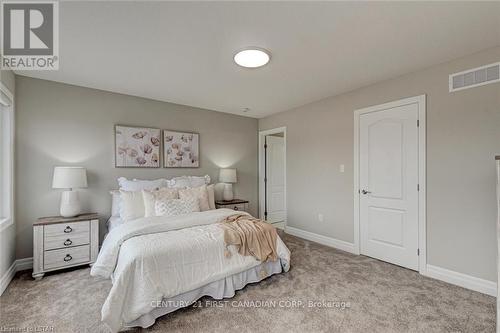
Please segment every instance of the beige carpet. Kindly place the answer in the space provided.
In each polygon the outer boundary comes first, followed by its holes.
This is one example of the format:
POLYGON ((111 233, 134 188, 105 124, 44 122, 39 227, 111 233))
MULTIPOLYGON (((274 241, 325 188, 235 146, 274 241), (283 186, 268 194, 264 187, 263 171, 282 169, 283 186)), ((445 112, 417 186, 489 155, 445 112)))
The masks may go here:
MULTIPOLYGON (((218 307, 205 306, 212 300, 206 297, 201 303, 202 307, 190 307, 162 317, 147 331, 171 332, 495 332, 495 298, 424 277, 415 272, 362 256, 356 256, 294 237, 285 235, 284 240, 292 252, 292 269, 287 273, 273 276, 260 283, 247 286, 224 306, 218 307), (285 307, 279 307, 279 300, 301 301, 306 307, 290 307, 292 303, 282 303, 285 307), (241 307, 240 301, 254 301, 254 307, 241 307), (321 306, 308 307, 308 301, 320 302, 321 306), (258 307, 257 301, 268 301, 267 307, 258 307), (350 306, 342 309, 340 304, 334 302, 348 302, 350 306), (275 308, 270 301, 277 301, 275 308)), ((53 332, 107 332, 100 322, 100 310, 110 287, 110 281, 89 277, 89 267, 69 271, 47 275, 40 281, 31 280, 30 272, 19 273, 0 299, 0 330, 6 331, 10 329, 25 330, 42 329, 46 326, 53 327, 53 332)))

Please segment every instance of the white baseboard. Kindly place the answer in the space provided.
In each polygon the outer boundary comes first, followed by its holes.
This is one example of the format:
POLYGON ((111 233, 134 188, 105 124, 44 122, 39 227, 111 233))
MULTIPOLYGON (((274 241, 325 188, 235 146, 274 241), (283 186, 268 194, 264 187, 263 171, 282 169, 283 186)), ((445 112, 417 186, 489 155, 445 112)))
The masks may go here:
POLYGON ((24 259, 19 259, 14 261, 9 268, 5 274, 1 277, 0 282, 0 296, 1 296, 10 283, 14 277, 16 273, 16 272, 24 270, 32 269, 33 265, 33 258, 22 258, 24 259))
POLYGON ((285 233, 286 233, 315 242, 338 249, 344 251, 355 254, 357 254, 353 243, 348 242, 317 234, 300 229, 288 226, 285 226, 285 233))
MULTIPOLYGON (((475 277, 428 264, 425 271, 421 273, 422 275, 475 291, 496 297, 497 295, 497 285, 495 282, 475 277)), ((344 241, 332 238, 306 231, 297 228, 286 226, 285 232, 289 234, 335 248, 354 254, 358 254, 355 250, 354 244, 344 241)))
POLYGON ((16 262, 14 261, 9 268, 1 278, 0 281, 0 294, 1 296, 13 278, 16 272, 16 262))
POLYGON ((450 270, 436 266, 431 265, 427 264, 425 276, 433 278, 468 289, 496 297, 497 295, 497 284, 492 281, 486 280, 450 270))
POLYGON ((27 258, 25 258, 16 260, 16 272, 19 271, 32 269, 33 267, 33 258, 31 257, 27 258))
POLYGON ((285 222, 283 221, 284 222, 271 223, 274 227, 280 229, 285 230, 285 222))

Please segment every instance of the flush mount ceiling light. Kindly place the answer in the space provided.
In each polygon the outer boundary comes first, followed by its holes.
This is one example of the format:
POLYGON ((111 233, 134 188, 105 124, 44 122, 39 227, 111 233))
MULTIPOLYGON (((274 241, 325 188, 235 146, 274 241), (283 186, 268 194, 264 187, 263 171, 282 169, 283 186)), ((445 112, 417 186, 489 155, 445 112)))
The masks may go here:
POLYGON ((234 61, 240 66, 247 68, 256 68, 261 67, 265 65, 269 62, 270 58, 270 54, 268 51, 260 48, 251 47, 238 52, 234 56, 234 61))

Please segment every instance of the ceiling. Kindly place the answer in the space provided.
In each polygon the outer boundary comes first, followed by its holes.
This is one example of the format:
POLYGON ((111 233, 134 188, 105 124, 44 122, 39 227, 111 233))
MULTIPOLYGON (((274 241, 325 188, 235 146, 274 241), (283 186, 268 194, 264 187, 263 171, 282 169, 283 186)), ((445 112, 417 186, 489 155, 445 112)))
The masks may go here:
POLYGON ((413 71, 489 48, 500 45, 500 2, 206 2, 60 2, 60 71, 25 71, 17 74, 209 109, 259 118, 413 71), (270 50, 272 57, 270 63, 259 69, 245 69, 235 65, 232 58, 236 51, 248 46, 256 46, 270 50), (251 108, 244 114, 243 108, 251 108))

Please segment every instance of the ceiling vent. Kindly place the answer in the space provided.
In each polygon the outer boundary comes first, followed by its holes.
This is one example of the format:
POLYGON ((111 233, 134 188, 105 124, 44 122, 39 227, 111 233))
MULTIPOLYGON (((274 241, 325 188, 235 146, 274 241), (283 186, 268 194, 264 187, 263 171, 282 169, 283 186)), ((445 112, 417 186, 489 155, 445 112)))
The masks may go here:
POLYGON ((452 92, 484 85, 497 82, 500 82, 500 62, 496 63, 483 66, 453 74, 449 75, 449 91, 452 92))

